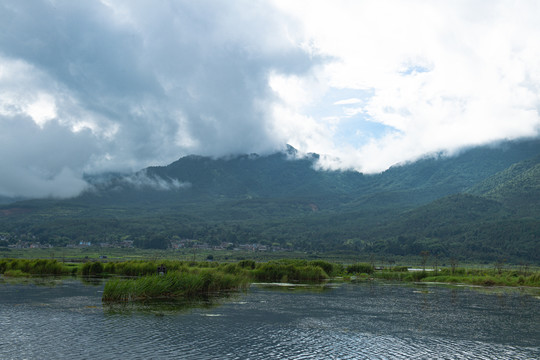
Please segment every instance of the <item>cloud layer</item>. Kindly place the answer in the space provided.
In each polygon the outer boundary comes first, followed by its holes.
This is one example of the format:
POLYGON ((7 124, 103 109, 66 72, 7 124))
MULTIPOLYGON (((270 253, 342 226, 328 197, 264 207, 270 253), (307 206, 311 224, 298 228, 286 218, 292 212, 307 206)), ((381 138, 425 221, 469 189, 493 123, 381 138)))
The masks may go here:
POLYGON ((151 1, 0 1, 0 196, 74 196, 87 187, 83 173, 135 170, 151 165, 164 165, 188 153, 216 156, 254 152, 263 153, 283 148, 288 142, 302 151, 328 154, 319 165, 329 168, 351 168, 366 172, 381 171, 394 164, 437 152, 453 153, 464 146, 537 135, 540 127, 540 42, 540 5, 534 1, 315 1, 161 1, 158 5, 151 1))
MULTIPOLYGON (((338 60, 321 66, 315 77, 322 90, 316 91, 303 108, 298 109, 296 102, 283 107, 280 111, 293 119, 303 115, 306 122, 315 120, 322 128, 306 141, 306 137, 292 142, 307 150, 325 144, 327 153, 334 154, 322 165, 330 167, 347 167, 369 172, 383 170, 395 163, 415 159, 433 152, 453 152, 464 146, 478 145, 498 140, 538 135, 540 121, 540 46, 539 3, 534 1, 477 1, 339 1, 335 2, 315 1, 275 1, 283 10, 297 17, 311 36, 313 46, 321 53, 334 55, 338 60), (317 118, 321 108, 312 105, 330 100, 329 95, 338 95, 341 90, 345 96, 334 100, 334 112, 323 121, 317 118), (338 138, 345 128, 348 134, 340 143, 338 138), (378 124, 378 128, 366 127, 366 123, 378 124)), ((297 84, 297 92, 313 87, 313 79, 299 81, 286 76, 281 82, 284 96, 297 84)))
POLYGON ((4 139, 0 146, 3 178, 0 182, 0 193, 7 195, 66 196, 75 194, 84 188, 83 172, 136 169, 153 164, 163 164, 189 153, 217 156, 245 151, 266 152, 277 148, 279 141, 274 136, 269 111, 274 95, 268 84, 270 72, 302 74, 310 70, 315 60, 288 37, 295 27, 287 25, 288 19, 264 2, 163 1, 158 6, 152 1, 44 1, 18 2, 2 1, 0 5, 0 123, 0 133, 4 139))

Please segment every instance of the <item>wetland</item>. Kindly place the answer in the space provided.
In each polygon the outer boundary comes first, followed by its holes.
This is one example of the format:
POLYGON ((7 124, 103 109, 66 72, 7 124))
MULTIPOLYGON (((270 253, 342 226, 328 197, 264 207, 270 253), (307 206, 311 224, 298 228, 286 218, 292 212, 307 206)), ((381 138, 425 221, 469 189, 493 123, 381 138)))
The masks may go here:
POLYGON ((528 359, 540 357, 540 300, 537 289, 526 288, 490 287, 371 280, 351 282, 327 282, 309 285, 254 283, 244 290, 221 297, 201 297, 194 299, 164 299, 156 301, 109 303, 101 301, 108 279, 60 277, 54 278, 17 278, 1 277, 0 282, 0 318, 4 331, 0 341, 0 359, 17 359, 53 357, 59 359, 95 358, 108 359, 122 358, 245 359, 309 359, 332 358, 412 359, 431 358, 476 359, 528 359))

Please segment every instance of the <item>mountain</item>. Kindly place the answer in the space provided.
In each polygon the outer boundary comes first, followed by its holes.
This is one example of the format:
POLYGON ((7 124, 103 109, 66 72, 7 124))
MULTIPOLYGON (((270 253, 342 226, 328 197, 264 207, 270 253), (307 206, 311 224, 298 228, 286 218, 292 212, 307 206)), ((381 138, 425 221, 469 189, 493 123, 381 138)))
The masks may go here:
POLYGON ((0 205, 3 204, 8 204, 23 200, 23 198, 19 197, 12 197, 4 196, 0 195, 0 205))
POLYGON ((470 193, 480 195, 500 202, 526 215, 528 213, 537 213, 540 209, 540 156, 519 162, 496 174, 483 181, 469 190, 470 193))
POLYGON ((316 171, 319 154, 301 156, 290 146, 286 151, 264 156, 253 154, 216 159, 193 155, 184 157, 166 166, 149 167, 133 174, 110 174, 88 178, 93 185, 90 190, 73 199, 61 200, 50 199, 21 201, 0 207, 0 233, 9 234, 11 240, 30 234, 43 242, 63 244, 83 239, 112 242, 131 237, 143 246, 151 238, 194 238, 213 244, 225 241, 236 243, 255 243, 287 245, 308 251, 342 251, 385 256, 411 256, 425 250, 441 256, 477 260, 508 258, 514 261, 540 261, 538 238, 540 234, 540 172, 540 139, 530 139, 467 149, 453 156, 438 154, 410 163, 396 165, 381 174, 367 175, 352 171, 316 171))
POLYGON ((305 157, 298 157, 297 151, 290 147, 285 152, 262 156, 255 154, 216 159, 199 156, 186 156, 167 166, 150 167, 130 176, 107 177, 106 183, 94 182, 98 191, 88 192, 81 197, 88 201, 94 201, 101 197, 104 202, 129 202, 154 203, 164 206, 205 201, 265 199, 315 199, 325 206, 340 206, 347 203, 378 204, 384 207, 396 205, 396 201, 407 206, 423 204, 447 195, 461 192, 519 161, 533 157, 540 151, 540 141, 524 141, 470 149, 457 156, 447 157, 440 154, 411 163, 397 165, 378 175, 365 175, 352 171, 327 171, 315 170, 318 154, 309 154, 305 157))
POLYGON ((500 258, 533 259, 538 262, 540 247, 540 155, 536 157, 518 162, 478 183, 464 192, 442 198, 402 214, 399 220, 394 221, 386 233, 391 234, 400 233, 402 238, 431 240, 435 239, 435 253, 449 253, 447 249, 453 249, 454 256, 467 254, 470 258, 485 258, 487 254, 496 255, 500 258))

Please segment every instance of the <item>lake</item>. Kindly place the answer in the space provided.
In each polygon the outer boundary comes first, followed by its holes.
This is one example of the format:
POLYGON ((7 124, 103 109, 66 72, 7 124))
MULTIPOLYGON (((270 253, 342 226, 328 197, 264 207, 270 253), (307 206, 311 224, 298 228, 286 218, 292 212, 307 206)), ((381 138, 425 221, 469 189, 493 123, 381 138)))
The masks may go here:
POLYGON ((106 306, 100 301, 104 282, 86 283, 76 279, 45 279, 36 281, 10 283, 0 278, 0 322, 2 329, 0 340, 0 359, 7 359, 234 359, 540 359, 540 299, 537 292, 529 293, 514 289, 461 287, 430 284, 420 285, 376 281, 330 285, 325 287, 305 287, 253 285, 248 291, 215 300, 202 300, 194 304, 164 302, 145 305, 106 306))

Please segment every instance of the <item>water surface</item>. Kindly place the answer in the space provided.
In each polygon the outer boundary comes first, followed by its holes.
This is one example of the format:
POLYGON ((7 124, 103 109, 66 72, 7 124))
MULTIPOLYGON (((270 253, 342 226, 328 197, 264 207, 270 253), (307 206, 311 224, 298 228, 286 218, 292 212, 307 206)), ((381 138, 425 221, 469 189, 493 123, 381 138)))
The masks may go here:
POLYGON ((376 282, 337 285, 326 290, 275 288, 252 286, 249 291, 218 300, 198 302, 194 308, 181 302, 138 306, 104 306, 101 302, 103 283, 91 285, 75 280, 64 279, 38 284, 18 284, 0 283, 0 321, 3 331, 0 341, 0 359, 67 359, 115 359, 119 358, 142 359, 178 358, 189 359, 492 359, 540 359, 540 298, 514 290, 449 287, 439 285, 413 286, 408 284, 376 282))

